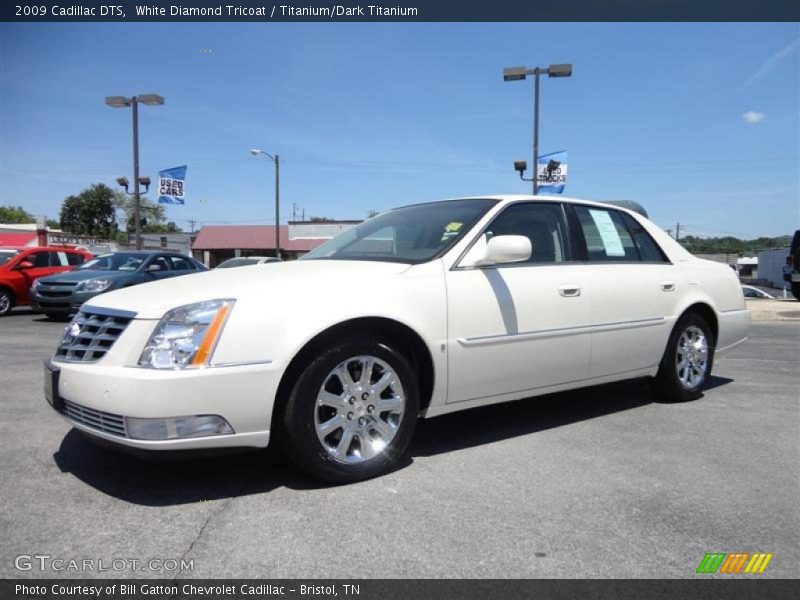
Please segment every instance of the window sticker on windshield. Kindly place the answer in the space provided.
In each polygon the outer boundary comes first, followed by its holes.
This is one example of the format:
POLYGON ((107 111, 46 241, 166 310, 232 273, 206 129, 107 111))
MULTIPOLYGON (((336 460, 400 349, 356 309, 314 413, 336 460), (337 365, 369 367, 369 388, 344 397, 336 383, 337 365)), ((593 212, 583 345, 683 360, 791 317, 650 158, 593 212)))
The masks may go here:
POLYGON ((463 222, 451 222, 445 226, 441 241, 446 241, 452 237, 456 236, 460 230, 463 225, 463 222))
POLYGON ((604 248, 607 256, 625 256, 625 252, 619 235, 609 213, 603 210, 597 210, 589 209, 589 212, 597 228, 599 234, 603 242, 604 248))

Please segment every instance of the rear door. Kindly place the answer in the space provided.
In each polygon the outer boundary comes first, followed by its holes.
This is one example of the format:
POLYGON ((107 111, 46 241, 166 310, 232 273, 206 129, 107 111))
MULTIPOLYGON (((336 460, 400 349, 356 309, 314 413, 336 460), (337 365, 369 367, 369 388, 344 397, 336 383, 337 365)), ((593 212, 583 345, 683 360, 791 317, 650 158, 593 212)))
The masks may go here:
POLYGON ((542 388, 585 378, 588 370, 590 335, 586 328, 589 318, 589 307, 582 292, 580 265, 575 264, 564 211, 561 203, 536 201, 511 204, 498 214, 481 235, 488 237, 503 235, 522 235, 531 239, 532 253, 529 261, 480 267, 460 268, 458 264, 446 273, 448 310, 449 370, 448 403, 488 398, 542 388))
POLYGON ((624 373, 655 366, 661 359, 677 308, 679 298, 687 283, 680 270, 670 263, 657 244, 636 219, 626 212, 593 206, 571 205, 584 245, 586 262, 582 268, 585 294, 590 305, 590 321, 592 326, 590 378, 624 373))

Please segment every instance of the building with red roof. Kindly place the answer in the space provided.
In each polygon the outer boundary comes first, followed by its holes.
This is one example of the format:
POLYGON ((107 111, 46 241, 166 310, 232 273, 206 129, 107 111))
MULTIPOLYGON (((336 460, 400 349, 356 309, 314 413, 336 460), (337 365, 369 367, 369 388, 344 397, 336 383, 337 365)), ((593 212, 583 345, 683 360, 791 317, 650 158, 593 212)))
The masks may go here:
MULTIPOLYGON (((221 262, 230 258, 242 256, 275 256, 275 225, 220 225, 218 226, 204 226, 197 235, 192 247, 193 255, 210 267, 214 267, 221 262)), ((285 225, 281 225, 279 231, 281 256, 282 260, 293 260, 312 250, 343 231, 357 225, 361 221, 292 221, 285 225)))

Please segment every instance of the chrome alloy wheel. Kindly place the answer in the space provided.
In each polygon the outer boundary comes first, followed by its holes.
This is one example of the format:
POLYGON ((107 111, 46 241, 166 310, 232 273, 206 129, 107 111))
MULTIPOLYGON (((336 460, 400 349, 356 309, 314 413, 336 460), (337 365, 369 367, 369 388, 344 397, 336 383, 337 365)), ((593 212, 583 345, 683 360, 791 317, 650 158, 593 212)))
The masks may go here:
POLYGON ((687 389, 695 389, 704 382, 708 369, 708 341, 703 331, 694 324, 685 329, 679 338, 676 351, 676 365, 678 377, 683 387, 687 389))
POLYGON ((4 314, 10 310, 11 306, 11 302, 9 296, 6 294, 0 294, 0 314, 4 314))
POLYGON ((395 436, 399 428, 405 408, 405 397, 402 385, 394 370, 385 362, 376 356, 352 356, 338 365, 326 376, 318 393, 314 412, 316 433, 321 444, 334 460, 346 463, 358 463, 366 461, 382 453, 395 436))

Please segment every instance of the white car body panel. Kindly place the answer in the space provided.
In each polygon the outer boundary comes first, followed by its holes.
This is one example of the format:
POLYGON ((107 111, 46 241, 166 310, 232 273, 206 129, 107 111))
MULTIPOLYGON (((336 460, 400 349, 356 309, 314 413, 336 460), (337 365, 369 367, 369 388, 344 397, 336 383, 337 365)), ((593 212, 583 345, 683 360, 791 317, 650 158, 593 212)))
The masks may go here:
POLYGON ((321 332, 347 321, 367 317, 387 319, 402 324, 420 337, 430 356, 434 377, 431 395, 421 416, 433 416, 462 409, 655 373, 674 323, 691 304, 703 303, 713 310, 719 323, 716 357, 746 339, 749 318, 736 274, 726 266, 694 258, 657 226, 626 209, 579 200, 546 198, 551 202, 573 202, 626 212, 641 222, 669 258, 669 263, 599 263, 515 264, 460 269, 457 262, 492 218, 510 203, 534 200, 529 196, 505 196, 441 257, 422 264, 334 260, 295 261, 211 271, 128 288, 97 296, 83 307, 135 312, 136 316, 105 357, 95 363, 56 362, 61 372, 58 392, 67 400, 98 411, 143 418, 220 413, 232 425, 235 434, 149 442, 111 436, 71 421, 77 428, 120 444, 146 449, 268 445, 277 387, 294 356, 321 332), (236 300, 208 367, 165 371, 137 366, 145 343, 164 314, 177 307, 214 299, 236 300), (576 287, 579 295, 562 295, 576 287))

